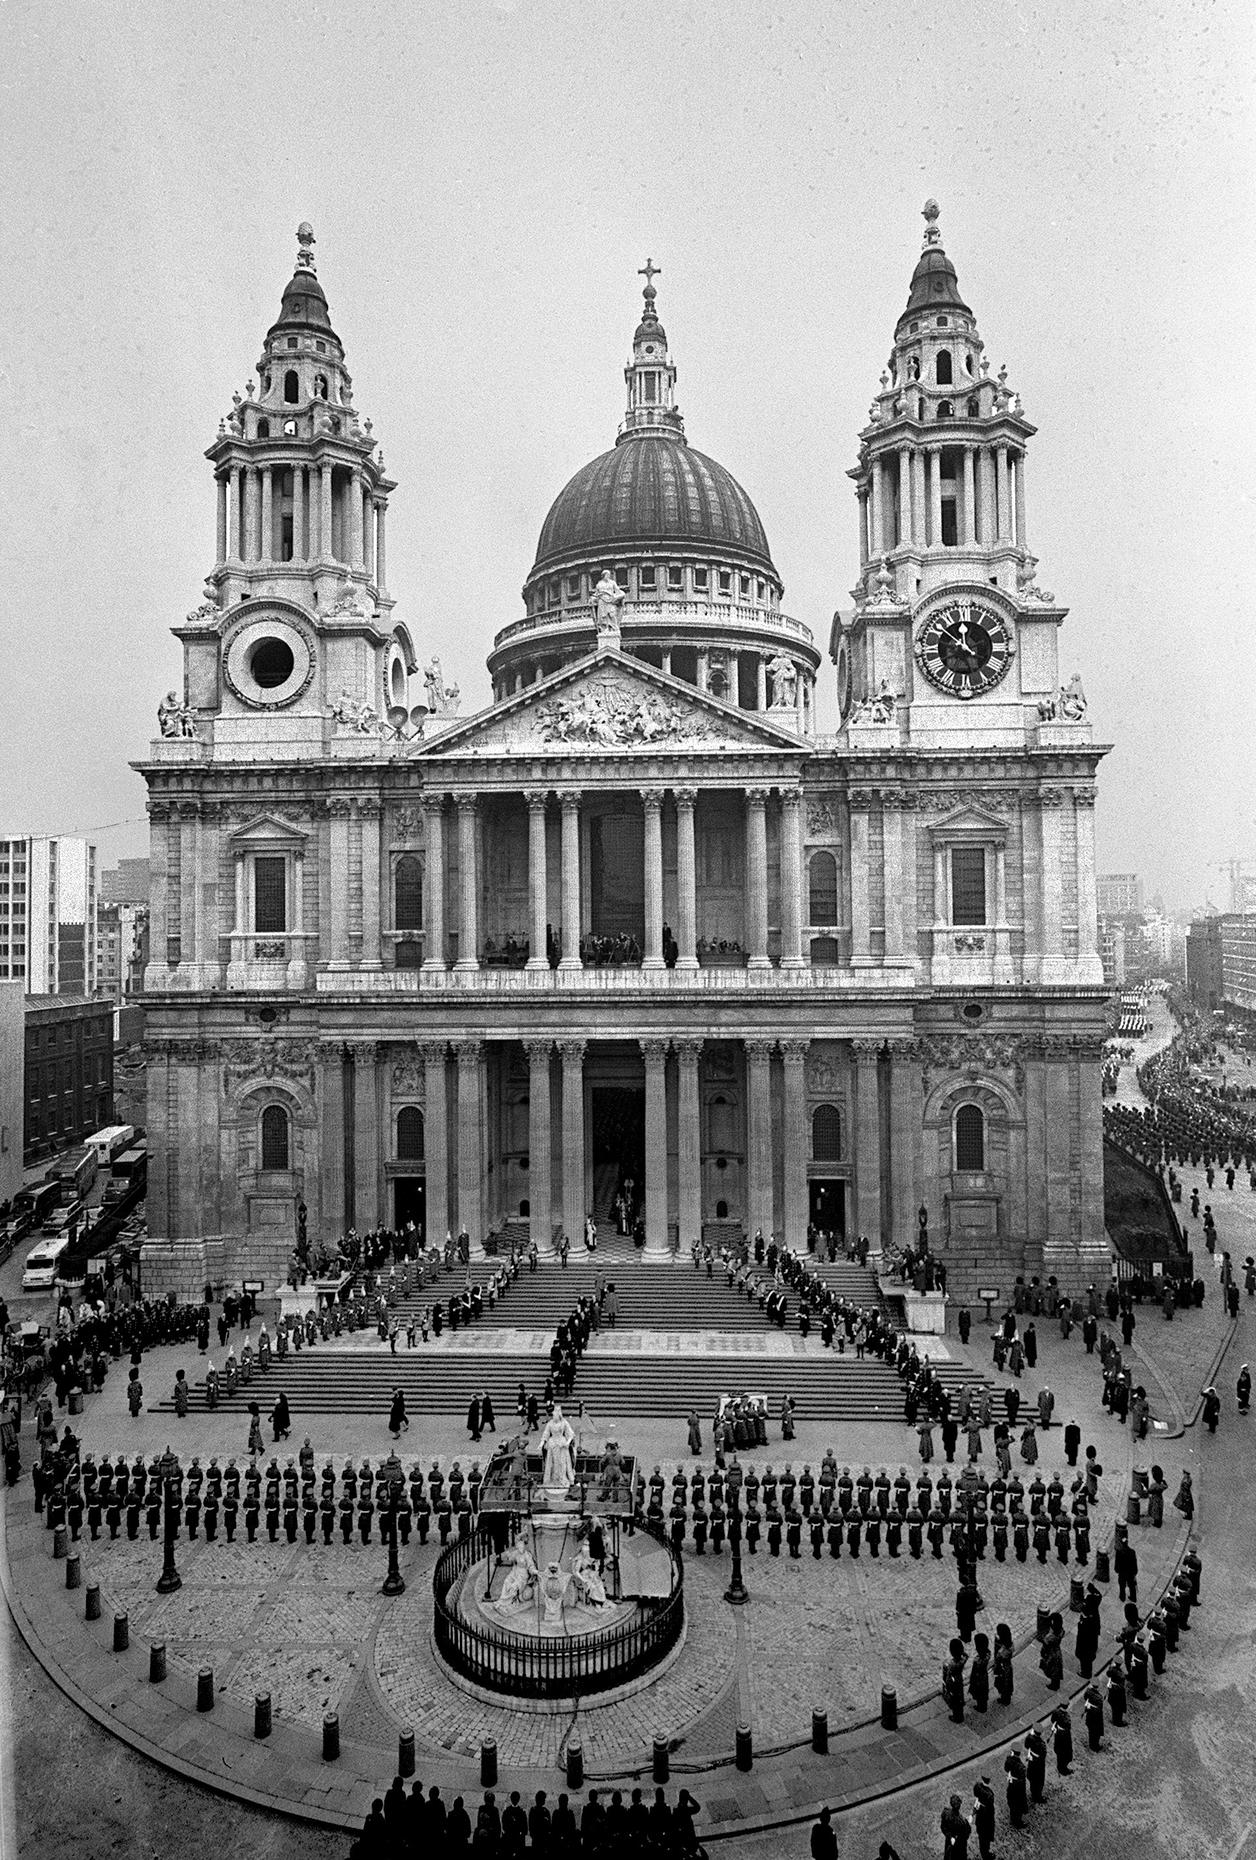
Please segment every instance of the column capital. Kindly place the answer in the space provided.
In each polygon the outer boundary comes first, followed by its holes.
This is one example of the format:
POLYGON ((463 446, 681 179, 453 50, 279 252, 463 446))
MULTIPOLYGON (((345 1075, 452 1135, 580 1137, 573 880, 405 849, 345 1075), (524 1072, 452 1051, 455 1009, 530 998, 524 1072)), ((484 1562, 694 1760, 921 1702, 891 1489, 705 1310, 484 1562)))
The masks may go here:
POLYGON ((679 1061, 683 1064, 698 1064, 705 1042, 702 1037, 685 1036, 674 1040, 673 1045, 679 1061))
POLYGON ((447 1058, 448 1042, 440 1039, 417 1042, 418 1050, 425 1065, 444 1065, 447 1058))
POLYGON ((524 791, 524 796, 529 812, 543 812, 548 804, 549 790, 544 788, 532 788, 524 791))
POLYGON ((453 1041, 456 1059, 460 1067, 470 1067, 478 1064, 484 1056, 484 1042, 476 1039, 466 1039, 453 1041))
POLYGON ((744 791, 747 805, 752 808, 766 808, 770 790, 765 786, 747 787, 744 791))
POLYGON ((530 1066, 548 1065, 554 1044, 551 1038, 538 1038, 524 1041, 525 1050, 529 1061, 530 1066))
POLYGON ((765 1062, 769 1060, 776 1045, 776 1040, 764 1037, 754 1036, 745 1038, 742 1043, 748 1059, 757 1062, 765 1062))
POLYGON ((425 814, 438 816, 444 812, 446 801, 446 796, 445 792, 425 791, 420 795, 420 804, 425 814))
POLYGON ((579 808, 582 798, 582 790, 563 789, 559 791, 559 800, 563 811, 574 811, 579 808))
POLYGON ((665 796, 665 789, 661 787, 651 787, 640 790, 643 807, 648 811, 661 811, 665 796))
POLYGON ((558 1040, 557 1044, 564 1064, 569 1066, 582 1064, 587 1050, 587 1043, 584 1039, 568 1038, 558 1040))
POLYGON ((885 1043, 884 1038, 855 1038, 850 1041, 852 1050, 857 1060, 866 1064, 870 1061, 874 1062, 880 1055, 885 1043))
POLYGON ((695 807, 698 793, 696 788, 689 787, 673 788, 673 796, 677 810, 684 809, 691 810, 695 807))
POLYGON ((479 792, 475 790, 462 790, 454 792, 453 798, 456 806, 460 813, 467 814, 474 813, 478 805, 480 797, 479 792))
POLYGON ((332 818, 341 819, 347 818, 351 811, 351 802, 349 797, 336 795, 328 798, 325 803, 326 811, 332 818))
POLYGON ((356 1066, 374 1066, 379 1058, 380 1042, 355 1040, 347 1042, 347 1048, 356 1066))
POLYGON ((638 1043, 644 1060, 647 1067, 661 1065, 665 1062, 669 1046, 669 1041, 665 1039, 640 1039, 638 1043))
POLYGON ((803 799, 801 787, 783 787, 780 791, 780 801, 783 810, 796 813, 800 807, 803 799))
POLYGON ((811 1042, 807 1039, 783 1039, 780 1043, 782 1056, 785 1064, 803 1066, 807 1058, 811 1042))
POLYGON ((378 819, 383 811, 382 802, 376 797, 358 797, 356 803, 359 816, 365 819, 378 819))

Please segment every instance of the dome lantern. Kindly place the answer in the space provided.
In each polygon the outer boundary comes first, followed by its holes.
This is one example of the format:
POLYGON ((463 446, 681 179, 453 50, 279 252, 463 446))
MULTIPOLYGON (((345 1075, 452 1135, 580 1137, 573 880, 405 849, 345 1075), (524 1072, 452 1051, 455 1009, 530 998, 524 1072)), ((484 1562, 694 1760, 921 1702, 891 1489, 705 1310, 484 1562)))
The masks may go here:
POLYGON ((662 273, 647 257, 646 266, 637 273, 647 279, 643 288, 644 310, 634 336, 632 355, 624 371, 628 395, 627 410, 619 435, 619 443, 643 432, 669 431, 684 440, 683 418, 674 403, 676 368, 668 353, 666 333, 657 316, 656 305, 657 292, 652 279, 662 273))

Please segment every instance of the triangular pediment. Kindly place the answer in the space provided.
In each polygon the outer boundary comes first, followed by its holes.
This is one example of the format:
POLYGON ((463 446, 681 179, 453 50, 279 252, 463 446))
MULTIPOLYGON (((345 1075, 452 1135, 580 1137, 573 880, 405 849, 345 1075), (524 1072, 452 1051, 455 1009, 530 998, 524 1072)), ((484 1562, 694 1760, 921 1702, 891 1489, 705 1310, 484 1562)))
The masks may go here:
POLYGON ((305 842, 309 835, 299 826, 278 814, 265 813, 257 815, 232 832, 229 837, 231 844, 238 848, 258 849, 270 847, 291 847, 305 842))
POLYGON ((1007 829, 1006 819, 986 807, 972 804, 959 804, 948 807, 938 820, 929 824, 929 831, 935 834, 943 834, 948 838, 971 836, 986 839, 1005 836, 1007 829))
POLYGON ((572 754, 646 752, 679 748, 705 750, 732 748, 783 751, 808 749, 809 745, 792 731, 770 722, 770 714, 747 713, 700 692, 686 682, 613 649, 590 656, 435 738, 425 749, 439 756, 517 751, 572 754))

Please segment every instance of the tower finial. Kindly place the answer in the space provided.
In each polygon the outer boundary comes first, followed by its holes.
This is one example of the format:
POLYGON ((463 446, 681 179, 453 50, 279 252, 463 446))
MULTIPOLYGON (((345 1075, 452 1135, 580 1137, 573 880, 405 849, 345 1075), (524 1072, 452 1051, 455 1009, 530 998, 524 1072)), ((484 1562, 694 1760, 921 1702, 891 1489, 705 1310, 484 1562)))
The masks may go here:
POLYGON ((940 231, 937 223, 940 216, 940 209, 936 199, 930 198, 926 202, 922 211, 922 215, 926 222, 926 230, 923 243, 925 249, 938 246, 940 242, 940 231))
POLYGON ((314 260, 313 247, 315 243, 314 230, 308 221, 302 221, 297 230, 298 251, 297 269, 314 273, 316 268, 314 260))
POLYGON ((655 301, 657 294, 653 284, 653 278, 661 273, 661 268, 653 267, 652 260, 648 256, 645 268, 640 268, 638 274, 646 278, 646 285, 642 288, 648 314, 653 314, 655 301))

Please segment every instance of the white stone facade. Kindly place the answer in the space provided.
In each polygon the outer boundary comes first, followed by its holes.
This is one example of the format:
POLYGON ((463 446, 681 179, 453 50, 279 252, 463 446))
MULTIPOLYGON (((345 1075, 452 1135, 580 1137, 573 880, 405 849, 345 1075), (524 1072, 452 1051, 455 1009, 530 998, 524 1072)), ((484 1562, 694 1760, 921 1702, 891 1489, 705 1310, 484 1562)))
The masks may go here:
MULTIPOLYGON (((1093 837, 1097 747, 1076 697, 1060 690, 1055 641, 1065 611, 1035 588, 1024 534, 1023 469, 998 462, 1006 428, 1021 452, 1032 429, 992 383, 952 438, 1013 528, 960 515, 959 540, 886 526, 884 482, 912 484, 923 410, 881 397, 854 478, 865 515, 857 606, 833 631, 844 727, 820 739, 808 695, 819 655, 804 641, 779 683, 724 689, 668 668, 654 607, 648 635, 568 614, 552 636, 552 665, 496 653, 493 706, 461 721, 437 671, 419 702, 417 653, 384 588, 383 514, 392 484, 350 400, 342 353, 312 282, 311 237, 263 356, 263 396, 242 403, 210 453, 220 490, 219 556, 203 604, 180 629, 187 676, 148 758, 153 880, 148 1006, 150 1180, 145 1286, 281 1278, 303 1200, 312 1238, 416 1220, 436 1240, 525 1218, 543 1249, 601 1216, 628 1175, 643 1202, 647 1256, 743 1226, 805 1245, 808 1222, 899 1245, 914 1237, 920 1207, 959 1293, 1037 1273, 1078 1288, 1106 1271, 1098 1058, 1104 1034, 1093 837)), ((694 667, 716 636, 720 540, 694 539, 683 589, 690 611, 699 554, 717 579, 701 612, 670 615, 677 661, 694 667)), ((762 665, 780 648, 779 579, 743 643, 762 665)), ((622 551, 623 536, 587 555, 580 592, 622 551)), ((906 331, 896 352, 929 361, 939 345, 906 331)))

